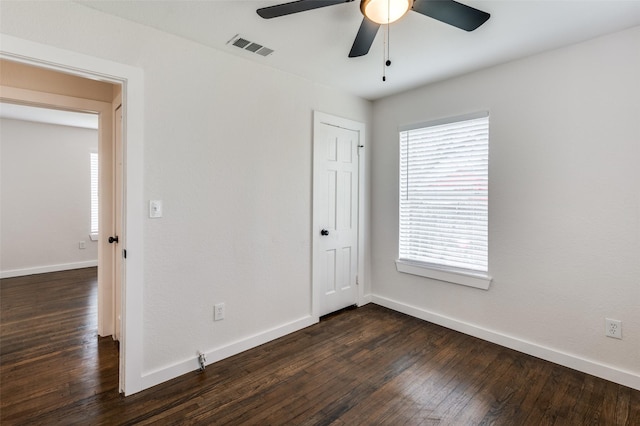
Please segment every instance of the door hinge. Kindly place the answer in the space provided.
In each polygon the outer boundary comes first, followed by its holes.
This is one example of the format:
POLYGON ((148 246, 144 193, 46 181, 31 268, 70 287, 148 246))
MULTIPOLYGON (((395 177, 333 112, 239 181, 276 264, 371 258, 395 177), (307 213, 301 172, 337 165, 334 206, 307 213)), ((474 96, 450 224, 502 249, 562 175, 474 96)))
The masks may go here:
POLYGON ((356 275, 356 285, 359 285, 359 277, 360 276, 356 275))
POLYGON ((127 257, 127 253, 126 249, 123 249, 123 258, 126 259, 127 257))

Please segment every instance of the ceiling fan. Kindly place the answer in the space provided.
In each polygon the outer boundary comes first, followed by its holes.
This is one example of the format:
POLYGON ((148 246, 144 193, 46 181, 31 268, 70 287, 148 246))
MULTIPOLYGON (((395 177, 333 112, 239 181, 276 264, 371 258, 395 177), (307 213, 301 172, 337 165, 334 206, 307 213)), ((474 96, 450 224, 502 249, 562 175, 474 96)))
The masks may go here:
MULTIPOLYGON (((394 22, 401 18, 407 12, 411 10, 464 30, 473 31, 489 19, 490 14, 452 0, 361 0, 360 9, 364 16, 348 57, 359 57, 367 54, 381 25, 394 22)), ((355 1, 353 0, 299 0, 257 9, 258 16, 267 19, 293 14, 310 10, 355 1)))

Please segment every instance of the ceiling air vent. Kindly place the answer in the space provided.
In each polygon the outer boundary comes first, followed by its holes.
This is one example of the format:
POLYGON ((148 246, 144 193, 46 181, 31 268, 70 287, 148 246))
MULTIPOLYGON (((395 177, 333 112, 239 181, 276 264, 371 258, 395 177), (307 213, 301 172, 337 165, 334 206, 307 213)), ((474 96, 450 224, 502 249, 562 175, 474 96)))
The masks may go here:
POLYGON ((234 47, 235 46, 236 46, 240 48, 244 48, 252 42, 249 42, 249 41, 239 37, 233 42, 234 47))
POLYGON ((245 49, 247 50, 255 53, 256 52, 263 47, 263 46, 256 43, 250 43, 245 49))
POLYGON ((267 56, 274 52, 274 50, 264 47, 263 47, 256 52, 258 54, 266 57, 267 56))
POLYGON ((263 46, 263 45, 247 40, 243 38, 238 34, 237 34, 226 43, 237 47, 244 50, 266 57, 274 52, 274 50, 263 46))

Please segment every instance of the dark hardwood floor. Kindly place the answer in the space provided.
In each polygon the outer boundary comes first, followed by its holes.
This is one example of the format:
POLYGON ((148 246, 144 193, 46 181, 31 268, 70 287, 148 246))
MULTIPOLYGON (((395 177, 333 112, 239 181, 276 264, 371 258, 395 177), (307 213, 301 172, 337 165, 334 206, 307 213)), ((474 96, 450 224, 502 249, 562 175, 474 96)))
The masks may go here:
POLYGON ((373 305, 331 315, 314 326, 207 367, 205 373, 194 372, 126 398, 117 394, 117 345, 109 338, 97 338, 96 309, 96 269, 86 269, 1 280, 0 400, 0 421, 1 425, 26 424, 93 424, 314 425, 473 425, 486 424, 515 425, 640 425, 640 391, 633 390, 373 305))

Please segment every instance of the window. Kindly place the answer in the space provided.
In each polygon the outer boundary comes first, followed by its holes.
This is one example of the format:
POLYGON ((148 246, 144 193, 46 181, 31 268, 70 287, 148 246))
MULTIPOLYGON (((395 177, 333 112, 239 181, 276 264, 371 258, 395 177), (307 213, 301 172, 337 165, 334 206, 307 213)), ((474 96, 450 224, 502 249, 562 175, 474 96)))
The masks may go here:
POLYGON ((92 240, 97 240, 99 231, 98 220, 98 153, 90 153, 90 199, 91 205, 90 228, 90 236, 92 240))
POLYGON ((399 257, 397 265, 399 271, 457 283, 487 289, 491 280, 488 274, 488 143, 489 121, 487 112, 402 128, 400 132, 400 184, 399 257))

